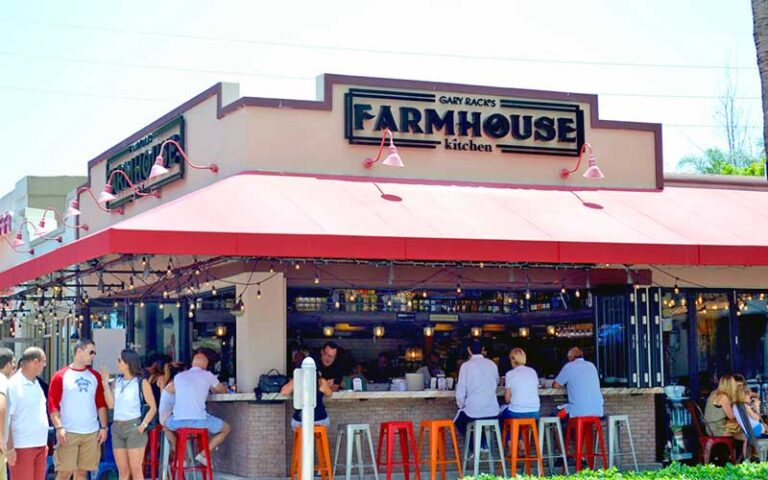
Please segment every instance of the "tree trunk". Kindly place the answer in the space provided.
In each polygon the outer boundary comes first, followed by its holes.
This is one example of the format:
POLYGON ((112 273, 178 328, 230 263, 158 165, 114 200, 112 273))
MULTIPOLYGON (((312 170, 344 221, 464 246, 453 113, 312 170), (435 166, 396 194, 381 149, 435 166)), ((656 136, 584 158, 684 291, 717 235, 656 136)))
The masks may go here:
MULTIPOLYGON (((763 157, 768 149, 768 0, 752 0, 754 36, 757 54, 757 61, 761 80, 763 121, 763 157)), ((765 174, 768 176, 768 167, 765 174)))

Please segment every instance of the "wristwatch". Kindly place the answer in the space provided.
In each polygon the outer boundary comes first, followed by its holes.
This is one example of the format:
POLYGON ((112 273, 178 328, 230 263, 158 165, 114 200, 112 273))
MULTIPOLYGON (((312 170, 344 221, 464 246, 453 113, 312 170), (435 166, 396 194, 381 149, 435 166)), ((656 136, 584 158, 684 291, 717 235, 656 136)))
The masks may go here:
POLYGON ((143 422, 140 425, 146 429, 148 427, 147 423, 143 422))

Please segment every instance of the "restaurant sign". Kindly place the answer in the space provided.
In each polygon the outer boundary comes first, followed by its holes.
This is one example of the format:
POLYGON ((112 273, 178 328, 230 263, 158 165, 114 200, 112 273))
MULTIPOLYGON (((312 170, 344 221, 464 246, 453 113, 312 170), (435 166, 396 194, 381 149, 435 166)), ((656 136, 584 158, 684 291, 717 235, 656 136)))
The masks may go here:
POLYGON ((409 91, 349 88, 345 95, 345 136, 351 144, 379 144, 384 130, 388 128, 393 132, 396 146, 438 149, 453 152, 495 152, 577 156, 584 141, 584 112, 579 104, 530 99, 509 98, 486 95, 443 93, 421 93, 409 91))
POLYGON ((113 193, 117 198, 107 206, 114 208, 131 201, 136 196, 125 177, 119 173, 112 175, 115 170, 122 170, 134 185, 139 188, 141 192, 152 192, 167 184, 183 178, 185 164, 182 156, 178 149, 172 144, 166 145, 162 152, 164 159, 164 166, 169 172, 153 179, 149 178, 151 169, 160 153, 160 146, 169 139, 178 143, 181 147, 185 149, 184 121, 183 117, 178 117, 123 148, 107 160, 106 173, 106 181, 112 178, 111 182, 113 193))

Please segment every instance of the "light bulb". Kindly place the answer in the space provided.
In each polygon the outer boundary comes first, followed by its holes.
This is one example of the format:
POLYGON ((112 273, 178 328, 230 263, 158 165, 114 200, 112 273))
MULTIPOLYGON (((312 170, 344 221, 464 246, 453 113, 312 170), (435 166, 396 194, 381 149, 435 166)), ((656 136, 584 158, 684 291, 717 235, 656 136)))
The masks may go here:
POLYGON ((530 333, 530 332, 528 327, 520 327, 519 331, 519 335, 522 337, 528 337, 530 333))
POLYGON ((326 337, 330 337, 334 335, 335 331, 334 327, 330 325, 325 325, 327 326, 323 326, 323 335, 326 337))
POLYGON ((426 337, 432 337, 434 334, 434 327, 430 325, 423 327, 423 335, 426 337))

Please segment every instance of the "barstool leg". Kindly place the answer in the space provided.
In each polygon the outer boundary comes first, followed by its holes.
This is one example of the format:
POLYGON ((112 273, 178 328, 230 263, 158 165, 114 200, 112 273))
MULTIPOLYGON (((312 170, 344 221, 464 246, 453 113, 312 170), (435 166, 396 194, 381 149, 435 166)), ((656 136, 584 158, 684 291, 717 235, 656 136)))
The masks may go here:
POLYGON ((465 444, 463 460, 463 469, 465 473, 467 470, 467 466, 470 444, 471 432, 474 426, 470 423, 467 427, 465 437, 465 444))
POLYGON ((556 426, 556 432, 560 447, 561 451, 564 468, 563 467, 565 475, 569 475, 566 449, 566 445, 564 440, 563 435, 562 429, 559 423, 556 426))
POLYGON ((473 438, 474 442, 474 446, 473 473, 474 477, 478 475, 480 463, 480 451, 482 439, 481 437, 482 433, 482 428, 478 429, 475 426, 473 438))
POLYGON ((361 437, 362 435, 362 431, 356 430, 354 434, 355 446, 355 451, 357 456, 358 466, 358 471, 359 479, 363 480, 365 474, 364 469, 364 462, 362 450, 362 441, 361 437))
POLYGON ((627 431, 630 447, 631 452, 633 459, 635 471, 639 471, 639 469, 636 455, 636 451, 634 446, 633 439, 629 422, 626 423, 627 431))
POLYGON ((507 477, 505 461, 504 448, 501 436, 500 430, 497 426, 496 428, 494 428, 497 445, 503 474, 504 477, 507 477))
POLYGON ((463 472, 461 463, 459 457, 460 452, 457 439, 456 432, 454 428, 450 428, 450 433, 457 467, 459 475, 459 479, 463 477, 463 472))
POLYGON ((377 461, 374 455, 374 449, 372 441, 372 435, 369 427, 365 431, 367 436, 368 442, 371 458, 374 474, 375 480, 379 480, 378 475, 378 470, 377 461))
POLYGON ((337 472, 338 460, 340 449, 341 442, 345 431, 345 429, 337 429, 337 435, 334 455, 333 464, 333 476, 335 477, 337 472))
POLYGON ((346 433, 346 452, 345 475, 345 480, 350 480, 351 476, 353 451, 354 433, 351 427, 347 426, 346 433))

